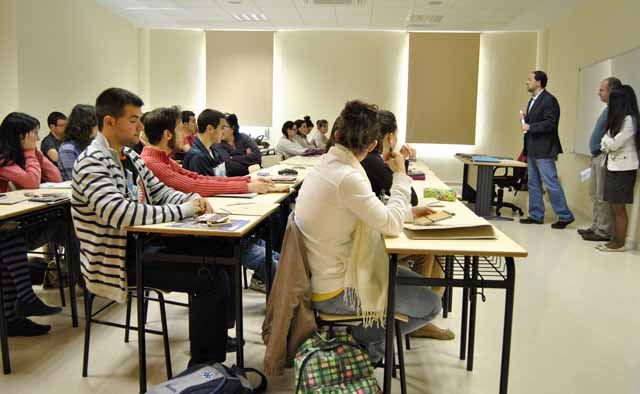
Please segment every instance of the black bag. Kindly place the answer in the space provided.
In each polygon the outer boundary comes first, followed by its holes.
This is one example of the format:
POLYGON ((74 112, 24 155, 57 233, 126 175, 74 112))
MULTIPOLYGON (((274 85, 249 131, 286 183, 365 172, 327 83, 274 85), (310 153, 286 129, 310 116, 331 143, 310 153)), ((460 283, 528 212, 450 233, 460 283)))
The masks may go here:
POLYGON ((234 366, 229 368, 220 363, 216 363, 212 365, 202 364, 192 366, 172 379, 150 389, 147 393, 150 394, 257 394, 265 392, 267 388, 267 378, 260 371, 250 368, 241 368, 234 366), (257 388, 253 388, 245 376, 248 371, 257 374, 261 380, 257 388))

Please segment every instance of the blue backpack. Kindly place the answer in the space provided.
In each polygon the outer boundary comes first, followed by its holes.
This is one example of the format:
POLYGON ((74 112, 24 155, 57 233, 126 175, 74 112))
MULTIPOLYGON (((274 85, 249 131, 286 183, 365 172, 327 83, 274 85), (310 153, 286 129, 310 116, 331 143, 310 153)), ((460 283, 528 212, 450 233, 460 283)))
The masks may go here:
POLYGON ((258 394, 266 391, 267 385, 267 380, 265 376, 257 370, 250 368, 239 368, 235 366, 229 368, 220 363, 216 363, 212 365, 202 364, 192 366, 172 379, 150 389, 146 394, 258 394), (251 384, 246 377, 246 372, 251 372, 256 374, 260 377, 261 381, 257 388, 253 388, 251 384))

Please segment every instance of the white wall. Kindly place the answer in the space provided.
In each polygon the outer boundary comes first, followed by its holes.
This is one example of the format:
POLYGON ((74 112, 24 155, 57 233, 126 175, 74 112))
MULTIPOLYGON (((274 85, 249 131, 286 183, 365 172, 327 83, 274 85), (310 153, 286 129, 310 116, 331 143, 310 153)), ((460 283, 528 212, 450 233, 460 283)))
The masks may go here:
POLYGON ((178 105, 185 110, 192 110, 197 114, 204 108, 206 83, 205 46, 205 31, 185 30, 151 30, 149 34, 148 97, 145 108, 146 111, 156 107, 178 105))
POLYGON ((536 65, 537 33, 482 33, 480 41, 480 52, 476 125, 476 145, 444 145, 416 144, 419 159, 426 161, 442 180, 449 183, 461 183, 463 165, 452 156, 456 153, 483 153, 504 156, 517 157, 522 148, 522 133, 519 127, 518 111, 525 106, 529 98, 524 83, 528 74, 536 65))
POLYGON ((138 91, 138 42, 137 29, 123 18, 111 13, 92 1, 82 0, 18 0, 16 4, 16 20, 18 67, 18 96, 20 109, 39 118, 43 124, 40 136, 47 134, 46 117, 51 110, 59 110, 68 114, 76 103, 94 103, 97 95, 106 88, 115 86, 138 91))
POLYGON ((0 102, 0 121, 10 112, 15 111, 18 107, 18 74, 17 45, 15 19, 15 0, 0 0, 0 102))
POLYGON ((271 140, 276 141, 280 137, 282 124, 287 120, 295 120, 309 114, 314 121, 323 118, 328 120, 331 125, 348 100, 359 99, 378 104, 381 108, 388 109, 399 115, 404 109, 401 105, 405 95, 400 92, 402 80, 406 77, 406 63, 402 60, 406 45, 406 33, 392 32, 277 32, 275 36, 273 116, 274 122, 271 140))

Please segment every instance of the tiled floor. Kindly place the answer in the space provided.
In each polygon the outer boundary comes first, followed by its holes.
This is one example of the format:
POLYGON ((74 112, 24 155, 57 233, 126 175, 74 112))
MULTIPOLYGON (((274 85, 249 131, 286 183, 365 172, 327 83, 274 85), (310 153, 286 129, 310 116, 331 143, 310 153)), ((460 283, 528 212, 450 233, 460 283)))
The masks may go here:
MULTIPOLYGON (((552 230, 549 226, 525 225, 509 222, 494 222, 507 234, 530 251, 530 258, 516 261, 517 275, 509 392, 513 394, 545 393, 562 394, 640 393, 640 315, 636 298, 640 281, 640 253, 606 254, 594 250, 594 244, 582 241, 574 229, 585 224, 583 220, 564 231, 552 230)), ((71 328, 68 309, 64 314, 44 320, 55 325, 50 335, 31 339, 10 339, 13 373, 8 376, 0 375, 0 393, 137 393, 137 341, 124 344, 122 330, 97 326, 93 332, 88 379, 81 377, 83 338, 83 321, 78 329, 71 328)), ((406 353, 409 393, 497 393, 499 372, 504 296, 502 292, 488 290, 486 303, 479 303, 478 311, 475 370, 467 373, 464 363, 457 359, 459 341, 444 342, 413 340, 413 350, 406 353)), ((263 294, 245 291, 246 358, 248 366, 261 367, 264 350, 260 335, 265 306, 263 294)), ((168 310, 174 372, 183 369, 188 359, 187 314, 184 308, 170 306, 168 310)), ((160 337, 148 336, 148 366, 150 383, 160 383, 164 378, 164 358, 160 337)), ((293 373, 289 371, 284 377, 270 383, 270 393, 292 393, 293 373)), ((454 312, 445 320, 438 323, 459 333, 460 291, 454 294, 454 312)), ((110 309, 107 315, 112 319, 124 321, 124 306, 110 309)), ((158 310, 152 304, 149 321, 152 326, 159 327, 158 310)), ((58 303, 57 292, 45 292, 47 302, 58 303)), ((399 391, 399 386, 394 381, 394 390, 399 391)), ((381 370, 376 374, 381 382, 381 370)))

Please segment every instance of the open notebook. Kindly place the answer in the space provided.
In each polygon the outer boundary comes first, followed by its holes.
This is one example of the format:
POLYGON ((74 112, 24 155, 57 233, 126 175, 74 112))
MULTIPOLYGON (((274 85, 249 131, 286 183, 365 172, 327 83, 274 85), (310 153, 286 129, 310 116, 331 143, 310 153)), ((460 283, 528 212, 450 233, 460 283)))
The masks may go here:
POLYGON ((496 239, 493 227, 487 220, 474 214, 474 213, 466 209, 458 209, 451 218, 433 223, 428 225, 419 225, 412 223, 404 223, 405 234, 411 239, 496 239))

